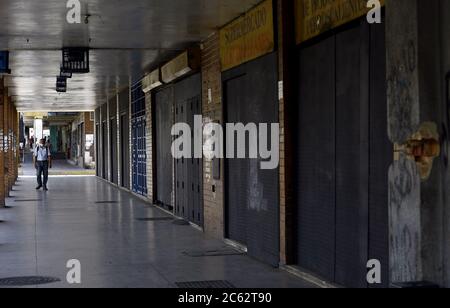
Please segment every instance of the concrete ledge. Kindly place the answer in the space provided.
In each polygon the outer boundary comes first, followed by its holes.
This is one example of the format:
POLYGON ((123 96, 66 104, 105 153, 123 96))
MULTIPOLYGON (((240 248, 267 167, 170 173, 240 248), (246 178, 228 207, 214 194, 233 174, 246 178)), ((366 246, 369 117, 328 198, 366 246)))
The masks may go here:
POLYGON ((280 265, 280 269, 285 271, 302 279, 320 288, 326 288, 331 289, 342 288, 342 286, 326 281, 317 276, 299 268, 299 267, 287 265, 280 265))

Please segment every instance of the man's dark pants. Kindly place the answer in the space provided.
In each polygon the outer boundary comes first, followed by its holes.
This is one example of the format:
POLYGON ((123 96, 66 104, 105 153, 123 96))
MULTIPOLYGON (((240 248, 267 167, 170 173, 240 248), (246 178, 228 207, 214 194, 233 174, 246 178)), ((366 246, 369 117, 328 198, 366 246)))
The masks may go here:
POLYGON ((37 178, 38 186, 42 187, 47 187, 48 177, 49 165, 48 161, 38 161, 37 164, 37 178), (42 174, 43 176, 43 183, 42 180, 42 174))

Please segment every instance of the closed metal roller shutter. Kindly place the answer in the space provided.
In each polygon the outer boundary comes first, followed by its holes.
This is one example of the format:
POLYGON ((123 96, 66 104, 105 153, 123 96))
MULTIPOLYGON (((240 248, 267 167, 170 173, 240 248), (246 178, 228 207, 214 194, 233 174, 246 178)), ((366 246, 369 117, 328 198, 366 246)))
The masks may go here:
POLYGON ((387 137, 384 38, 384 29, 370 26, 365 21, 357 21, 323 38, 301 47, 299 52, 298 122, 298 136, 296 144, 296 201, 297 261, 300 266, 330 281, 349 287, 367 287, 367 261, 374 258, 382 260, 384 285, 388 283, 388 256, 387 175, 392 156, 392 148, 387 137))
POLYGON ((130 189, 130 152, 129 148, 130 146, 129 111, 129 103, 130 99, 129 87, 119 94, 119 103, 120 123, 121 153, 121 186, 125 188, 130 189))
POLYGON ((110 161, 109 164, 111 177, 110 178, 111 182, 118 185, 118 144, 117 127, 118 129, 117 122, 117 103, 116 96, 109 101, 109 118, 110 124, 109 129, 109 135, 110 153, 109 157, 110 161))
MULTIPOLYGON (((279 193, 278 168, 273 170, 262 170, 260 164, 262 159, 227 159, 225 172, 226 182, 226 233, 227 237, 247 246, 249 254, 273 266, 278 266, 279 262, 279 193)), ((224 73, 225 115, 226 123, 254 123, 258 125, 262 123, 278 123, 277 66, 277 54, 273 53, 224 73)))
POLYGON ((172 201, 173 183, 173 158, 171 152, 171 147, 172 141, 171 130, 173 123, 173 116, 172 112, 173 106, 173 86, 169 86, 155 93, 155 114, 154 112, 156 147, 156 191, 157 189, 156 199, 159 204, 169 207, 173 207, 172 201))

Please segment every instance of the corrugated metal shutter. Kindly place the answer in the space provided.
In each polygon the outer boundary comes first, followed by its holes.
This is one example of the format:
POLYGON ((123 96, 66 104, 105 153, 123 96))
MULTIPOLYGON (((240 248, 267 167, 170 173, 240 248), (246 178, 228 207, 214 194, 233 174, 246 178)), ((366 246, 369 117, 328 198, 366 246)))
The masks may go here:
POLYGON ((173 86, 169 86, 155 93, 155 112, 154 119, 155 123, 156 151, 156 175, 157 189, 156 199, 158 203, 164 206, 173 207, 172 201, 173 181, 173 158, 171 152, 171 147, 172 141, 171 130, 173 123, 173 116, 172 111, 174 102, 173 97, 173 86))
MULTIPOLYGON (((226 229, 227 237, 247 246, 249 254, 273 266, 278 266, 279 262, 279 185, 278 168, 273 170, 264 170, 260 168, 261 159, 227 159, 225 172, 226 180, 226 229)), ((225 113, 227 123, 254 123, 258 125, 262 123, 279 123, 278 119, 277 62, 277 54, 273 53, 224 73, 225 113)))
POLYGON ((392 148, 387 137, 384 37, 384 30, 370 26, 361 19, 323 38, 301 47, 299 53, 298 128, 296 169, 297 207, 297 261, 300 266, 330 281, 349 287, 367 287, 367 260, 374 258, 382 260, 384 286, 388 284, 388 257, 387 174, 392 155, 392 148))

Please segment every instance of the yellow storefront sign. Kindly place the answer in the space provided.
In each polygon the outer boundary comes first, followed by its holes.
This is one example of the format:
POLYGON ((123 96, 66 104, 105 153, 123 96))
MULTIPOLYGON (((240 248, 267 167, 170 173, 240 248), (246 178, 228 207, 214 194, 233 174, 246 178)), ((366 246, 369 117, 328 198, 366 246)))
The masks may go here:
MULTIPOLYGON (((327 31, 347 23, 367 14, 372 9, 368 7, 368 0, 296 0, 296 21, 297 25, 296 29, 297 43, 299 44, 317 36, 327 31)), ((384 5, 385 0, 380 0, 380 4, 384 5)))
POLYGON ((222 71, 230 69, 239 65, 257 58, 273 51, 275 46, 274 37, 273 0, 267 0, 262 3, 250 11, 229 24, 220 30, 221 59, 222 71))

